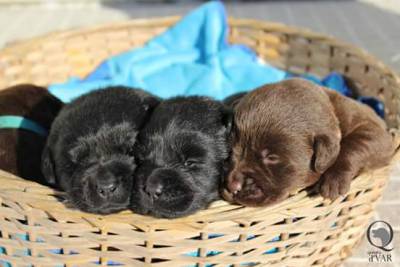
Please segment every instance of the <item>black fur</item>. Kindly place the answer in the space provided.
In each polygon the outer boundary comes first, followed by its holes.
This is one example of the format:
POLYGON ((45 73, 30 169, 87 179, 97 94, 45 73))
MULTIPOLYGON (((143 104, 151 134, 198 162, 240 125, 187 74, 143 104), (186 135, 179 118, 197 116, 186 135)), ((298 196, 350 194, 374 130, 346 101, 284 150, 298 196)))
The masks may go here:
POLYGON ((42 158, 42 170, 48 182, 57 186, 62 190, 66 191, 70 202, 76 207, 84 211, 102 214, 114 212, 124 209, 128 206, 134 173, 136 166, 133 148, 135 144, 137 135, 139 130, 148 118, 152 110, 158 103, 158 99, 140 90, 118 87, 114 87, 96 91, 83 95, 64 107, 52 125, 49 137, 42 158))
POLYGON ((154 216, 171 218, 184 216, 206 207, 213 201, 219 198, 218 190, 223 174, 224 164, 229 155, 227 140, 230 131, 232 120, 232 112, 224 107, 222 103, 203 97, 177 97, 160 103, 154 111, 150 120, 139 134, 138 151, 139 164, 131 198, 133 212, 144 214, 149 214, 154 216))

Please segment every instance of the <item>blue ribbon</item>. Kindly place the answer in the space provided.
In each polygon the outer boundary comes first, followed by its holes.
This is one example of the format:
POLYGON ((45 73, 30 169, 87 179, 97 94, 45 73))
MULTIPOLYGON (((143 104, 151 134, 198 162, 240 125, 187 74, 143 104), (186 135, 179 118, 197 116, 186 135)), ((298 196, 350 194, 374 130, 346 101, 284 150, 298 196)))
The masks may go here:
POLYGON ((26 118, 19 116, 5 115, 7 116, 0 116, 0 129, 22 129, 30 131, 35 133, 41 136, 45 137, 48 135, 48 131, 44 128, 35 122, 26 118))

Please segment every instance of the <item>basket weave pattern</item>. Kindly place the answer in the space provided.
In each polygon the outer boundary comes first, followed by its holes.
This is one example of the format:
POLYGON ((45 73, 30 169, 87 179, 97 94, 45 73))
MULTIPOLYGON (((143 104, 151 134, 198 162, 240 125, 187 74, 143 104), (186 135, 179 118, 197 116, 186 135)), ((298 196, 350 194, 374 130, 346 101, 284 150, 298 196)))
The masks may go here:
MULTIPOLYGON (((266 208, 245 208, 218 201, 208 209, 188 217, 173 220, 157 219, 133 214, 129 211, 107 216, 99 216, 65 208, 60 200, 64 194, 0 171, 0 259, 14 266, 104 266, 111 262, 131 266, 204 266, 251 266, 255 264, 273 266, 335 266, 348 256, 363 234, 387 180, 391 166, 400 160, 400 154, 398 150, 390 166, 362 174, 354 180, 348 195, 333 202, 325 201, 319 196, 309 196, 304 191, 275 206, 266 208)), ((230 19, 230 41, 247 45, 256 51, 260 57, 277 67, 297 73, 310 73, 322 76, 334 71, 344 74, 360 95, 374 96, 385 102, 387 123, 394 129, 400 126, 400 80, 390 69, 360 50, 329 37, 287 26, 250 20, 230 19)), ((131 48, 141 46, 149 39, 177 21, 175 18, 140 20, 89 29, 57 33, 13 45, 0 52, 0 88, 26 82, 42 85, 66 80, 70 76, 84 76, 106 58, 131 48)))

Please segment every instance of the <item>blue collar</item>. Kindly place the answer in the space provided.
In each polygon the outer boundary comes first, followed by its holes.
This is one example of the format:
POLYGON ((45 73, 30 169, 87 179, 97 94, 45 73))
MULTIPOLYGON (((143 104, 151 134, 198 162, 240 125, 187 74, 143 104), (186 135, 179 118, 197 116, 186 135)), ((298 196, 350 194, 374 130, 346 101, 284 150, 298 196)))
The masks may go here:
POLYGON ((5 116, 0 116, 0 129, 21 129, 28 130, 37 134, 45 137, 48 135, 48 131, 44 128, 35 122, 21 116, 11 116, 7 115, 5 116))

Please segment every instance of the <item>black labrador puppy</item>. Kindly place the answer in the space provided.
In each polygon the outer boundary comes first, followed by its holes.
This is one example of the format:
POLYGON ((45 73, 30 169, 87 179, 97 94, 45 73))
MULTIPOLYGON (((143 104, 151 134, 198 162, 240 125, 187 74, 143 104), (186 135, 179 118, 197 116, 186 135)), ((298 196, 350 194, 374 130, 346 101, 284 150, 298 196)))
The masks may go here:
POLYGON ((54 122, 42 158, 42 170, 47 181, 51 184, 57 185, 60 189, 66 191, 68 197, 73 206, 88 212, 106 214, 123 210, 128 206, 131 192, 132 183, 136 166, 133 150, 138 132, 148 118, 152 110, 158 103, 158 99, 143 91, 124 87, 115 87, 96 91, 83 95, 64 107, 54 122))
POLYGON ((133 188, 133 193, 131 197, 131 203, 132 210, 138 213, 151 215, 158 217, 174 218, 184 216, 206 207, 213 201, 219 198, 218 189, 224 173, 224 165, 229 155, 229 149, 227 139, 231 130, 232 118, 232 112, 221 103, 205 97, 177 97, 162 102, 155 108, 150 120, 139 134, 138 149, 138 158, 140 162, 133 188))

